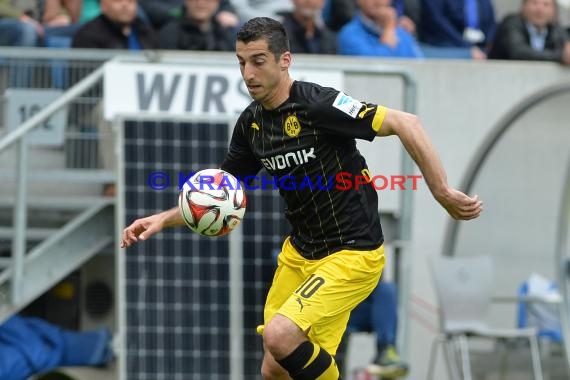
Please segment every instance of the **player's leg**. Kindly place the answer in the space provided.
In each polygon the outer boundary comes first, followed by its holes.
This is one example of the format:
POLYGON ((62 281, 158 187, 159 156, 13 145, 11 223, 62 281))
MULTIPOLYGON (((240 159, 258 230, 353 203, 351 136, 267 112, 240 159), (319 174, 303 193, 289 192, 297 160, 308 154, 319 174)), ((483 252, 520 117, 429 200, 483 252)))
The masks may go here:
POLYGON ((304 270, 307 262, 286 240, 283 246, 282 252, 278 258, 278 267, 275 274, 272 285, 269 291, 264 311, 264 320, 267 324, 258 327, 258 332, 264 336, 265 357, 262 366, 262 373, 265 380, 285 380, 305 375, 297 373, 305 367, 312 369, 309 373, 316 372, 316 376, 301 378, 338 379, 338 372, 331 357, 317 345, 312 344, 307 338, 307 334, 288 318, 278 314, 280 308, 304 282, 310 274, 304 270), (325 375, 329 366, 331 371, 336 371, 336 375, 325 375), (289 373, 296 374, 290 378, 289 373), (328 377, 318 377, 323 374, 328 377))
MULTIPOLYGON (((275 273, 272 284, 268 293, 264 310, 264 325, 259 325, 256 331, 264 337, 264 357, 261 370, 264 380, 286 380, 291 379, 285 369, 276 361, 265 343, 265 329, 270 320, 274 317, 278 310, 294 291, 304 280, 304 275, 300 268, 303 261, 295 261, 290 258, 284 259, 283 251, 288 250, 290 246, 287 241, 283 244, 282 253, 277 258, 278 266, 275 273)), ((307 339, 304 333, 302 339, 307 339)))
MULTIPOLYGON (((286 370, 285 374, 290 374, 286 376, 281 372, 271 372, 270 377, 268 372, 263 372, 265 379, 304 379, 337 380, 340 378, 338 369, 332 356, 325 350, 317 344, 309 341, 306 334, 292 321, 288 318, 280 314, 276 314, 267 325, 264 334, 264 341, 267 348, 266 352, 266 356, 278 363, 281 368, 286 370)), ((274 367, 269 370, 275 370, 274 367)))
POLYGON ((304 260, 290 247, 285 244, 281 259, 289 267, 294 267, 301 260, 305 261, 301 266, 303 274, 308 276, 289 296, 273 317, 266 315, 266 320, 270 319, 264 331, 264 341, 270 354, 290 375, 294 379, 306 379, 335 380, 340 378, 338 369, 333 357, 343 335, 351 310, 373 290, 380 276, 384 260, 383 249, 368 251, 342 251, 321 260, 304 260), (308 340, 304 336, 304 332, 308 333, 308 340))

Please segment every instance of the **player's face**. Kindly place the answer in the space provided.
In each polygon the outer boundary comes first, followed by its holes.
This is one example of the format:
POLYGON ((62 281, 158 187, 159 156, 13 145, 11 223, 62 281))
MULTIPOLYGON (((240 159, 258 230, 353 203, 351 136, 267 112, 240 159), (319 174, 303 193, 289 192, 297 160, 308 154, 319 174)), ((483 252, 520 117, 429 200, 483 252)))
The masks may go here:
POLYGON ((291 60, 291 54, 288 52, 282 54, 278 61, 269 49, 266 39, 261 39, 247 43, 241 41, 237 41, 236 46, 236 53, 239 63, 242 76, 251 97, 263 105, 271 105, 273 100, 288 78, 288 70, 291 60))
POLYGON ((554 2, 556 0, 527 0, 524 4, 522 9, 524 17, 533 25, 538 28, 542 28, 546 26, 550 23, 554 21, 556 13, 556 8, 554 2))
POLYGON ((111 20, 118 23, 123 24, 130 24, 136 19, 137 4, 137 0, 101 0, 100 5, 102 13, 106 16, 111 20))

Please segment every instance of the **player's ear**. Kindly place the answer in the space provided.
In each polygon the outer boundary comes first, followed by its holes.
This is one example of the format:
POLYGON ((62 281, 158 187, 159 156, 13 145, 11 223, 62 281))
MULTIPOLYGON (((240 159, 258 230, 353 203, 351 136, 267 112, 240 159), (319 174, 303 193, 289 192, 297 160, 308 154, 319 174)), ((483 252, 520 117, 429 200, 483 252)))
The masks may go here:
POLYGON ((288 70, 290 66, 292 61, 292 57, 291 53, 287 51, 281 55, 281 59, 280 62, 282 71, 287 70, 288 70))

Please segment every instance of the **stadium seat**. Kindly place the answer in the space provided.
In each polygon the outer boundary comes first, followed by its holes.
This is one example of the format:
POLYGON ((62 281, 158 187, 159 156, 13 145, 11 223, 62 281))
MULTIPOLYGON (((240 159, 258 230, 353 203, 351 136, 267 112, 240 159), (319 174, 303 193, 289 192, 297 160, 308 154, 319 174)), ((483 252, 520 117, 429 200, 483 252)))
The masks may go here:
POLYGON ((494 272, 494 265, 492 259, 488 256, 478 256, 476 257, 437 257, 430 262, 440 311, 440 325, 441 333, 432 344, 428 374, 428 379, 433 379, 433 374, 437 349, 441 345, 445 351, 451 378, 458 379, 471 380, 472 376, 468 342, 471 337, 487 338, 498 343, 521 339, 528 340, 531 354, 534 379, 543 380, 536 328, 494 328, 489 326, 486 321, 487 312, 490 306, 493 288, 494 272))

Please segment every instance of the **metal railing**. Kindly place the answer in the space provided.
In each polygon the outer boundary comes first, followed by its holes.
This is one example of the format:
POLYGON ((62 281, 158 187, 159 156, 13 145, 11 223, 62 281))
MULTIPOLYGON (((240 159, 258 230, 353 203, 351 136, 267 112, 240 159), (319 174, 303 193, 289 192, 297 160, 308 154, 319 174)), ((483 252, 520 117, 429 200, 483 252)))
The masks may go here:
POLYGON ((14 304, 21 302, 21 294, 20 290, 22 285, 24 268, 24 258, 26 246, 26 239, 25 232, 27 225, 28 164, 28 135, 32 131, 48 118, 78 96, 100 81, 103 75, 103 69, 99 68, 83 80, 71 88, 61 97, 45 108, 37 114, 25 122, 17 129, 11 132, 0 141, 0 152, 14 144, 17 146, 17 184, 16 189, 13 219, 14 235, 12 242, 12 265, 11 288, 11 302, 14 304))
MULTIPOLYGON (((106 61, 113 58, 117 53, 110 51, 101 51, 94 55, 92 50, 80 50, 0 48, 0 94, 2 94, 2 107, 0 107, 0 137, 3 137, 33 116, 42 108, 101 66, 106 61)), ((94 85, 89 89, 70 101, 55 114, 45 120, 43 125, 37 133, 49 133, 49 137, 57 134, 61 127, 61 142, 46 145, 45 141, 36 141, 37 136, 31 139, 32 145, 59 151, 64 156, 66 168, 93 169, 100 166, 99 144, 105 144, 110 138, 110 133, 100 130, 101 116, 102 86, 94 85)), ((4 179, 7 175, 5 171, 5 165, 0 165, 4 170, 0 172, 0 178, 4 179)))
MULTIPOLYGON (((4 128, 0 144, 0 155, 8 156, 10 148, 15 148, 14 172, 0 170, 0 179, 5 183, 14 180, 14 188, 12 226, 11 259, 3 259, 0 266, 6 269, 0 275, 0 285, 8 279, 10 283, 10 304, 19 304, 22 300, 22 286, 27 245, 28 209, 29 184, 32 179, 64 181, 112 181, 115 176, 113 170, 98 170, 99 166, 92 145, 84 149, 86 145, 76 146, 96 139, 98 143, 111 137, 84 133, 78 128, 82 125, 81 119, 102 101, 100 84, 103 77, 103 63, 118 54, 126 54, 120 51, 97 51, 96 55, 90 50, 67 50, 12 48, 0 48, 0 93, 7 97, 6 89, 30 90, 40 92, 45 89, 59 88, 62 94, 42 109, 35 109, 33 114, 26 119, 17 127, 13 125, 6 125, 5 109, 0 109, 0 113, 5 117, 0 119, 0 123, 4 128), (59 111, 73 104, 74 110, 65 123, 65 139, 63 144, 56 148, 65 150, 75 146, 74 152, 63 170, 33 173, 31 158, 32 150, 31 133, 59 111), (91 169, 75 171, 69 168, 91 169)), ((93 124, 97 124, 103 119, 99 112, 94 117, 93 124)), ((9 164, 11 160, 4 160, 3 167, 9 164)), ((6 195, 4 190, 1 195, 6 195)))

